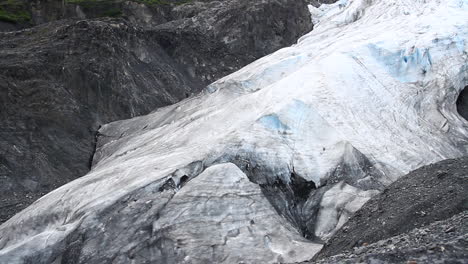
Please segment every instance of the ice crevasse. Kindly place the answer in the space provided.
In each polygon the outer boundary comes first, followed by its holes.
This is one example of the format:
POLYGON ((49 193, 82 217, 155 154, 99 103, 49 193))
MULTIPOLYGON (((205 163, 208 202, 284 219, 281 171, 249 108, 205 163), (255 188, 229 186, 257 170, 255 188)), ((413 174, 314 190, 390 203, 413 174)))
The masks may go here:
POLYGON ((101 128, 92 170, 86 175, 48 194, 0 226, 0 263, 256 263, 295 262, 309 259, 320 250, 322 244, 357 210, 369 199, 399 177, 418 167, 444 159, 465 156, 468 151, 468 122, 457 113, 457 97, 468 84, 468 0, 341 0, 334 4, 311 9, 315 29, 300 39, 296 45, 279 50, 208 86, 202 94, 144 116, 105 125, 101 128))

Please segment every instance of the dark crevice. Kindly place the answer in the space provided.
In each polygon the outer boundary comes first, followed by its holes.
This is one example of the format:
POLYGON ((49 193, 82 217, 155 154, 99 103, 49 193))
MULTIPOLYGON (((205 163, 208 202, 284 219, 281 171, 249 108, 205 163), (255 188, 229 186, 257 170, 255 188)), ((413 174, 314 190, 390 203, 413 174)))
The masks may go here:
POLYGON ((160 188, 159 186, 159 191, 161 192, 167 190, 174 190, 176 187, 176 185, 173 179, 171 178, 169 178, 160 188))
POLYGON ((162 192, 166 190, 173 190, 177 191, 185 185, 192 179, 196 177, 203 172, 206 168, 202 161, 196 161, 189 164, 185 167, 181 169, 175 170, 159 188, 158 191, 162 192))
POLYGON ((383 190, 384 186, 380 180, 386 177, 377 165, 375 165, 363 154, 351 145, 347 145, 341 161, 337 164, 335 169, 331 170, 328 174, 323 177, 321 182, 315 182, 307 179, 302 175, 296 171, 293 165, 281 168, 269 164, 265 164, 252 153, 249 152, 238 154, 234 156, 221 156, 212 163, 215 164, 230 162, 234 164, 244 172, 250 181, 260 186, 263 194, 278 213, 292 224, 304 238, 319 243, 323 242, 320 238, 315 235, 315 230, 323 196, 329 189, 341 182, 353 186, 362 190, 383 190))
POLYGON ((303 178, 296 174, 296 173, 292 172, 291 175, 291 187, 293 192, 297 198, 297 199, 302 200, 307 200, 311 191, 317 188, 314 182, 312 181, 307 181, 303 178))
POLYGON ((465 86, 465 87, 461 92, 456 102, 457 110, 460 115, 461 116, 466 120, 468 120, 468 86, 465 86))
POLYGON ((88 169, 90 170, 92 169, 94 156, 96 152, 98 143, 99 136, 101 135, 99 131, 99 130, 101 127, 101 125, 100 124, 98 128, 96 131, 92 132, 94 134, 93 137, 92 147, 92 151, 89 158, 88 165, 88 169))
POLYGON ((290 182, 285 182, 278 178, 271 184, 259 184, 263 193, 278 213, 287 219, 300 233, 303 237, 312 240, 317 240, 314 234, 314 227, 309 225, 307 219, 311 211, 303 209, 309 197, 316 189, 316 185, 311 181, 307 181, 295 173, 291 173, 290 182))
POLYGON ((189 179, 190 178, 186 175, 183 175, 180 179, 178 187, 181 188, 184 184, 185 186, 185 184, 189 179))
MULTIPOLYGON (((315 206, 318 207, 319 203, 312 205, 311 203, 306 205, 309 197, 318 191, 316 183, 306 180, 292 169, 288 169, 289 173, 285 175, 274 175, 277 177, 270 177, 274 172, 262 167, 253 160, 248 160, 243 157, 237 157, 229 158, 225 157, 220 161, 215 163, 227 162, 231 162, 238 166, 247 176, 251 182, 259 185, 264 195, 272 205, 278 213, 292 224, 304 238, 314 241, 320 241, 314 234, 315 218, 309 213, 319 211, 311 207, 315 206)), ((322 194, 321 190, 319 193, 322 194)))

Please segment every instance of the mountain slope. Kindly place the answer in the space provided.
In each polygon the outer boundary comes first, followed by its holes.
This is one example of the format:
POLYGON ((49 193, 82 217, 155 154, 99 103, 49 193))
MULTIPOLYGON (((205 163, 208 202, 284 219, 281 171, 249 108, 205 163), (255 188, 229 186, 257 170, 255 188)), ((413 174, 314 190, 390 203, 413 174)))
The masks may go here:
POLYGON ((365 243, 369 244, 401 234, 406 233, 415 228, 428 225, 436 221, 444 220, 462 212, 468 210, 468 162, 468 157, 458 159, 446 160, 420 168, 402 177, 388 187, 379 195, 370 200, 358 211, 353 216, 326 244, 322 250, 315 258, 319 259, 328 257, 359 246, 365 243))
POLYGON ((0 262, 26 262, 29 258, 44 263, 66 259, 81 263, 128 263, 138 257, 138 262, 192 263, 236 261, 259 263, 257 256, 267 256, 261 262, 287 262, 304 261, 319 250, 321 242, 328 239, 367 201, 399 177, 420 166, 449 158, 467 155, 468 122, 456 112, 456 100, 468 80, 467 37, 468 1, 408 1, 404 0, 380 1, 345 1, 313 11, 318 25, 294 46, 277 51, 208 86, 202 94, 156 111, 148 115, 105 125, 98 132, 98 146, 90 173, 48 194, 0 226, 0 262), (234 181, 245 188, 230 191, 234 181), (255 254, 249 254, 252 247, 257 248, 255 254), (266 198, 272 206, 264 204, 266 198))

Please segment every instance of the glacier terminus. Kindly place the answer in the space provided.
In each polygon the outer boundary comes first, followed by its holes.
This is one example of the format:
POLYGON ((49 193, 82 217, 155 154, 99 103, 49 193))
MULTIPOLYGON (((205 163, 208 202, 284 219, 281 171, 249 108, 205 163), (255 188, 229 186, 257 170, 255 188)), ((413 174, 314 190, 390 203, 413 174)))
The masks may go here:
POLYGON ((202 93, 167 107, 160 108, 147 115, 104 125, 100 130, 92 170, 86 175, 51 192, 0 226, 0 263, 292 263, 311 259, 328 239, 367 201, 401 176, 419 167, 445 159, 468 155, 468 122, 457 111, 456 99, 468 84, 468 0, 341 0, 333 4, 310 8, 314 29, 295 44, 260 59, 206 87, 202 93))

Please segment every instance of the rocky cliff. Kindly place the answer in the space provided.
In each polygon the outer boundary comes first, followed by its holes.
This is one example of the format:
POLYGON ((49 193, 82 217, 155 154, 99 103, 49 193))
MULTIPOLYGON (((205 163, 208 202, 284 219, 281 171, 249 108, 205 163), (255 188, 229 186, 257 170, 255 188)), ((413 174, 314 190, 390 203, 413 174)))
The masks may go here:
POLYGON ((234 71, 258 58, 287 45, 293 44, 300 36, 313 29, 305 2, 289 0, 247 1, 233 0, 220 2, 196 2, 178 5, 165 4, 163 9, 158 6, 132 2, 118 2, 126 12, 119 18, 53 20, 67 17, 67 13, 58 12, 56 17, 53 10, 43 5, 56 6, 57 1, 37 1, 33 3, 49 11, 35 14, 39 26, 18 31, 0 33, 0 133, 0 222, 4 221, 39 197, 63 184, 84 174, 89 170, 94 150, 96 132, 101 125, 113 121, 146 114, 158 107, 174 103, 197 93, 211 81, 234 71))

